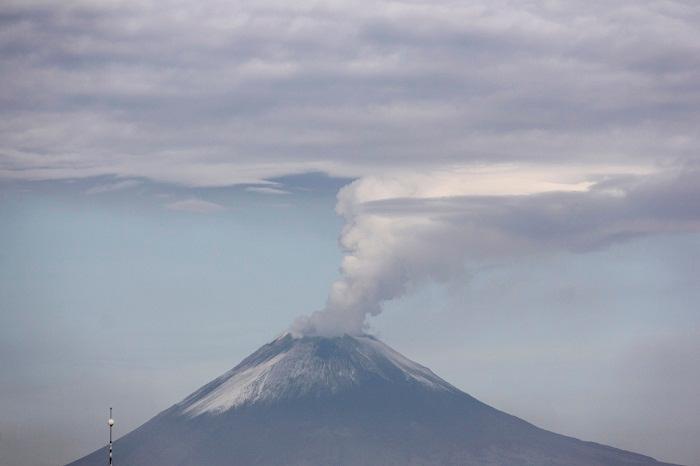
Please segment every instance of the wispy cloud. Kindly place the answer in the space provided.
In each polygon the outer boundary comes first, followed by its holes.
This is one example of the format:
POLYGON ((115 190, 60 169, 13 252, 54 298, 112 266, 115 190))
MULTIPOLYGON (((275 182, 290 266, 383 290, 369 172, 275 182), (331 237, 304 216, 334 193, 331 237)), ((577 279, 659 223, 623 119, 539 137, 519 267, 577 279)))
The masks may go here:
POLYGON ((210 213, 215 213, 224 211, 227 208, 222 205, 216 203, 195 198, 182 200, 173 202, 166 205, 169 210, 203 214, 210 213))
POLYGON ((268 187, 246 187, 245 190, 249 192, 271 195, 286 195, 291 194, 289 191, 278 188, 268 187))
POLYGON ((121 191, 125 190, 141 185, 142 181, 130 179, 131 180, 126 180, 109 183, 102 184, 94 186, 90 188, 85 191, 86 194, 96 194, 112 192, 121 191))

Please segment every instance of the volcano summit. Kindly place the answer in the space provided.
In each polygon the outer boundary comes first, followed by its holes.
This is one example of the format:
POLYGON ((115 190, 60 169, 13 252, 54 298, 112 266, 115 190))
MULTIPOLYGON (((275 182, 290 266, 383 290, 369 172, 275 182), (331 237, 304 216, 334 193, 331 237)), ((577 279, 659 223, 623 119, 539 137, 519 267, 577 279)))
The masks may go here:
MULTIPOLYGON (((548 432, 484 404, 446 382, 426 368, 408 359, 371 336, 313 337, 296 338, 287 333, 260 348, 235 367, 117 441, 115 445, 115 465, 146 466, 296 465, 315 466, 342 465, 585 466, 668 466, 649 457, 548 432)), ((107 451, 103 447, 69 466, 103 466, 107 451)))

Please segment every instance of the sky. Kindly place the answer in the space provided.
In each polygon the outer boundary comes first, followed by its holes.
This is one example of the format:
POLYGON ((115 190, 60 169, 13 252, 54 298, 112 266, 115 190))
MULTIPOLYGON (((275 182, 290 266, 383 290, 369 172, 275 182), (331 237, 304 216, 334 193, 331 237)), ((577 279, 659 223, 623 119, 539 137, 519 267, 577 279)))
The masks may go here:
POLYGON ((365 1, 356 2, 16 1, 0 4, 0 463, 21 466, 63 464, 101 446, 106 408, 114 406, 120 436, 229 368, 280 332, 327 335, 370 332, 480 400, 551 430, 694 466, 700 465, 700 389, 700 318, 698 314, 700 243, 700 5, 692 1, 365 1))

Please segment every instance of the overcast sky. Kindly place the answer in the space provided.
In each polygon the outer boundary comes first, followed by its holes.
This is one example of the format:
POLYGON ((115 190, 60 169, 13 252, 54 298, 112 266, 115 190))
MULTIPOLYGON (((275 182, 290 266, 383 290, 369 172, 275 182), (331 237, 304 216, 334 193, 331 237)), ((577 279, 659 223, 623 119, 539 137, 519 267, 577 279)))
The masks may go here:
POLYGON ((21 466, 62 464, 100 446, 106 407, 115 406, 121 435, 225 370, 287 327, 304 334, 368 330, 476 397, 545 428, 694 466, 700 465, 700 316, 697 310, 700 294, 700 5, 693 0, 344 2, 274 1, 9 1, 0 7, 0 463, 21 466))

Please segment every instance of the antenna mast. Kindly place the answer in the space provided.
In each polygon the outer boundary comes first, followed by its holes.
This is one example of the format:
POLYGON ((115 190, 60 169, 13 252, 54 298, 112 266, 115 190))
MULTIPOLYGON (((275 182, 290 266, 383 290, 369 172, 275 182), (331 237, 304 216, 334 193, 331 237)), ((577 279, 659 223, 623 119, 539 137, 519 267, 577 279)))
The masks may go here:
POLYGON ((112 464, 112 428, 114 424, 114 420, 112 417, 112 406, 108 409, 110 410, 108 423, 109 427, 109 466, 113 465, 112 464))

